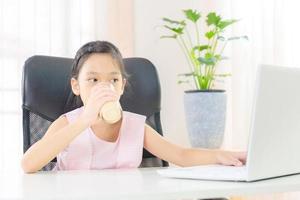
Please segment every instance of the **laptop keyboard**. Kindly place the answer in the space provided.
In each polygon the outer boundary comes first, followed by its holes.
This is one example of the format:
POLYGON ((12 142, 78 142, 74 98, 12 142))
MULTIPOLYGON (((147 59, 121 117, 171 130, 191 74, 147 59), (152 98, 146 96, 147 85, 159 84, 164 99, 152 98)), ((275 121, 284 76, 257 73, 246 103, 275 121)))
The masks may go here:
POLYGON ((173 168, 157 170, 157 172, 161 175, 166 177, 181 178, 195 179, 212 180, 222 180, 241 181, 245 181, 247 177, 245 176, 247 175, 246 166, 238 167, 231 166, 213 165, 205 165, 203 166, 188 167, 178 168, 173 168))

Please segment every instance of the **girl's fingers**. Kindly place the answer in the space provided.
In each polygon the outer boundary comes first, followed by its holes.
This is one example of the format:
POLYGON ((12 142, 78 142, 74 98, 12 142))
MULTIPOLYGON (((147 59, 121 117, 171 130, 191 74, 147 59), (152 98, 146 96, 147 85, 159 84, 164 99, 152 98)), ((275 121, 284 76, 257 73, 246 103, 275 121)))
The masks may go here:
POLYGON ((111 101, 116 101, 118 98, 118 96, 114 94, 108 93, 102 93, 95 96, 91 97, 88 99, 88 103, 86 104, 91 105, 88 107, 95 109, 95 110, 99 110, 103 105, 105 103, 111 101))
POLYGON ((234 152, 233 154, 234 156, 245 164, 247 159, 247 152, 234 152))
POLYGON ((244 164, 242 162, 237 159, 233 157, 229 158, 227 158, 228 160, 227 159, 228 163, 227 161, 228 165, 233 166, 241 166, 244 164))
POLYGON ((109 95, 114 96, 118 96, 118 94, 110 90, 99 90, 101 91, 96 91, 91 94, 90 97, 92 99, 96 99, 100 96, 111 96, 109 95))
POLYGON ((232 155, 226 155, 228 156, 224 156, 224 160, 223 163, 224 165, 233 166, 242 166, 243 164, 241 161, 234 156, 232 155))
POLYGON ((91 91, 91 95, 90 93, 91 96, 103 93, 109 93, 116 94, 116 92, 112 91, 113 90, 106 88, 102 88, 104 89, 99 89, 91 91))
POLYGON ((116 97, 114 96, 106 96, 99 98, 97 102, 95 103, 103 104, 110 101, 115 101, 116 99, 116 97))
POLYGON ((242 163, 240 161, 232 157, 232 158, 229 159, 229 163, 231 163, 228 165, 237 166, 238 166, 242 163))
POLYGON ((112 96, 117 98, 114 100, 117 100, 119 99, 119 95, 117 93, 110 90, 105 90, 101 91, 98 91, 94 93, 89 97, 92 99, 98 99, 105 96, 112 96))
POLYGON ((110 94, 106 95, 100 95, 95 98, 93 102, 98 105, 97 106, 97 107, 100 106, 100 107, 105 103, 110 101, 114 101, 118 100, 118 96, 117 95, 113 95, 110 94))
POLYGON ((240 160, 236 159, 235 160, 233 164, 235 166, 242 166, 243 164, 240 160))
POLYGON ((102 99, 107 97, 112 99, 110 100, 113 101, 117 101, 119 97, 117 96, 119 95, 108 93, 104 93, 100 94, 94 97, 93 100, 93 101, 98 102, 104 101, 102 99))
POLYGON ((219 164, 230 166, 243 166, 245 164, 247 156, 247 152, 236 152, 224 151, 220 151, 217 158, 219 164))

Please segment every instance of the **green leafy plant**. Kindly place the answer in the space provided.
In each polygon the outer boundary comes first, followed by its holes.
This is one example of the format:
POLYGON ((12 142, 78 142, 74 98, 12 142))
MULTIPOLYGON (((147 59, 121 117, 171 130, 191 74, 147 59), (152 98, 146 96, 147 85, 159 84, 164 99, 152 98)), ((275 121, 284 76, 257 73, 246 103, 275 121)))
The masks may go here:
MULTIPOLYGON (((172 35, 164 35, 160 38, 168 38, 175 39, 184 53, 190 68, 190 73, 180 74, 178 75, 179 77, 192 78, 197 89, 202 90, 210 90, 212 87, 216 77, 226 77, 231 75, 229 74, 216 74, 216 65, 222 60, 227 58, 223 56, 223 52, 228 42, 240 39, 248 39, 248 36, 235 36, 226 38, 224 35, 224 31, 231 25, 237 22, 239 20, 232 19, 226 20, 222 19, 220 15, 218 15, 214 12, 210 12, 206 17, 207 30, 204 35, 200 35, 199 24, 201 17, 201 13, 196 10, 188 9, 183 11, 185 18, 182 20, 175 20, 168 18, 164 18, 162 19, 164 23, 163 27, 170 31, 172 35), (189 31, 190 26, 194 29, 195 36, 193 39, 189 31), (205 42, 200 43, 200 38, 201 36, 205 38, 205 42)), ((188 78, 184 81, 180 79, 177 83, 189 82, 188 78)))

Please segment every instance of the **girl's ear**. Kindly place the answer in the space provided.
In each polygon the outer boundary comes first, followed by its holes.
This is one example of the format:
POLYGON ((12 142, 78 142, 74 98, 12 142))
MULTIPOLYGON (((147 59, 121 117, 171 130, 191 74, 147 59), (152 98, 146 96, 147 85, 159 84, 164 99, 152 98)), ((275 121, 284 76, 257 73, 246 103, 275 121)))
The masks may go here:
POLYGON ((80 94, 79 85, 78 80, 74 79, 76 78, 71 78, 71 88, 73 92, 76 96, 79 96, 80 94))
POLYGON ((124 77, 121 91, 121 95, 123 95, 124 91, 127 81, 124 77))

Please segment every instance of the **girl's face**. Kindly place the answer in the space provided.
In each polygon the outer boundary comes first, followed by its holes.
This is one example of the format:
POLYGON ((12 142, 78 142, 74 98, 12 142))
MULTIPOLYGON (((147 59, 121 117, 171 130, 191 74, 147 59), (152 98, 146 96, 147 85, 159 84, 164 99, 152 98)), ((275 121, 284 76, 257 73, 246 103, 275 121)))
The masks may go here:
POLYGON ((109 84, 113 85, 115 90, 119 97, 123 94, 124 88, 126 81, 122 76, 121 71, 116 61, 108 54, 95 53, 91 54, 83 64, 78 76, 77 80, 73 78, 71 80, 71 84, 74 95, 80 95, 83 103, 85 105, 90 95, 91 89, 96 85, 100 83, 109 85, 109 84))

